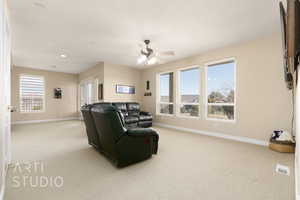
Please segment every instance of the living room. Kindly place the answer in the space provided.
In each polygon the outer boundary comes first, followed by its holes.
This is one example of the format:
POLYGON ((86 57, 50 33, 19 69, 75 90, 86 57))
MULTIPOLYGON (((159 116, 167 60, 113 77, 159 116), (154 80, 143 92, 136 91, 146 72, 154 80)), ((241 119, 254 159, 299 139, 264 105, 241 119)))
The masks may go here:
POLYGON ((298 0, 278 1, 269 0, 261 1, 236 0, 224 1, 162 1, 158 2, 136 1, 98 1, 84 2, 36 0, 22 2, 13 0, 2 2, 2 59, 4 68, 1 72, 0 88, 3 93, 0 103, 3 115, 0 119, 1 135, 1 165, 0 200, 25 199, 230 199, 298 199, 298 162, 296 146, 299 120, 296 116, 299 112, 297 76, 298 54, 290 57, 291 38, 296 37, 292 44, 297 43, 297 34, 291 34, 289 23, 282 26, 282 12, 291 13, 293 8, 295 18, 284 18, 289 22, 294 19, 296 25, 293 31, 297 33, 298 0), (289 59, 294 59, 297 65, 285 64, 285 45, 287 45, 289 59))

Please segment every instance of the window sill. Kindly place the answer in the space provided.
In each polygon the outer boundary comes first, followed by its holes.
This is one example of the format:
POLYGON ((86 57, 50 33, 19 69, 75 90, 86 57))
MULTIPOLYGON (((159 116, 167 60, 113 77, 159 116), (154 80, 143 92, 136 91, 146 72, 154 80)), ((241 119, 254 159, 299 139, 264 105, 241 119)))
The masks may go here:
POLYGON ((39 113, 43 113, 46 111, 20 111, 20 114, 28 114, 39 113))
POLYGON ((156 113, 156 116, 165 117, 170 117, 177 118, 186 119, 203 120, 214 122, 220 122, 224 123, 235 124, 237 123, 236 119, 232 120, 226 120, 220 119, 208 118, 202 119, 201 116, 193 117, 195 116, 186 116, 171 114, 166 114, 156 113))
POLYGON ((180 118, 193 119, 197 119, 197 120, 202 118, 199 116, 189 116, 177 115, 176 117, 180 118))
POLYGON ((220 122, 229 123, 235 124, 236 122, 235 118, 234 120, 227 120, 221 119, 209 118, 205 118, 205 120, 210 121, 220 122))
POLYGON ((175 115, 173 114, 168 114, 156 113, 156 116, 164 116, 171 117, 175 117, 175 115))

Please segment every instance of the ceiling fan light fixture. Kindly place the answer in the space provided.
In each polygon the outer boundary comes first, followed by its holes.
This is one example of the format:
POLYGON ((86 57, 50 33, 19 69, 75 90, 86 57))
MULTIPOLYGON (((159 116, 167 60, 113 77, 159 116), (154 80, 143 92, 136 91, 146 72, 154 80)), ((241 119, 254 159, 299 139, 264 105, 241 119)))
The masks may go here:
POLYGON ((153 57, 149 60, 148 60, 147 64, 150 65, 156 64, 157 60, 158 61, 156 57, 153 57))
POLYGON ((144 40, 144 45, 140 45, 141 50, 140 51, 140 56, 137 60, 138 65, 139 64, 148 65, 153 65, 159 63, 161 63, 161 61, 160 57, 163 56, 173 56, 176 54, 172 51, 168 51, 162 52, 160 53, 155 50, 153 50, 150 46, 150 40, 144 40))
POLYGON ((148 58, 144 55, 140 56, 140 58, 138 60, 138 64, 140 64, 144 63, 147 59, 148 58))
POLYGON ((65 54, 61 54, 60 57, 63 58, 67 58, 67 55, 65 54))

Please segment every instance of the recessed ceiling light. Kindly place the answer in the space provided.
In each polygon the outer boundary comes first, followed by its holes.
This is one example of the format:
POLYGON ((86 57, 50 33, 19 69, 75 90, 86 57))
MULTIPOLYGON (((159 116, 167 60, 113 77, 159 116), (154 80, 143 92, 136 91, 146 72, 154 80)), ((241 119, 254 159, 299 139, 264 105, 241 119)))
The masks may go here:
POLYGON ((65 54, 61 54, 60 57, 62 58, 66 58, 68 56, 65 54))

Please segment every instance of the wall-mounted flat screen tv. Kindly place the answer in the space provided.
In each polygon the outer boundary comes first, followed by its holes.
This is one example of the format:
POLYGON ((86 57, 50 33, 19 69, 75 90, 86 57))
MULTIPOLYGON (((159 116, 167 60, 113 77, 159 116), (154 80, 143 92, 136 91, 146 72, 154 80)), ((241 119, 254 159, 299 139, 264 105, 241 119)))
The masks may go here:
POLYGON ((293 89, 293 77, 292 75, 297 68, 299 63, 300 43, 300 4, 299 0, 287 0, 279 2, 280 14, 281 23, 282 37, 283 48, 284 64, 283 62, 284 70, 284 74, 285 80, 289 89, 293 89))

